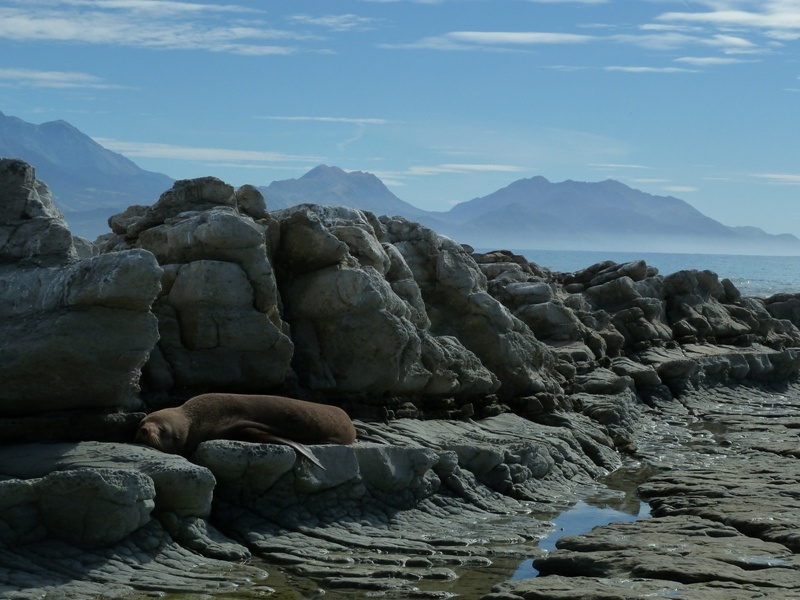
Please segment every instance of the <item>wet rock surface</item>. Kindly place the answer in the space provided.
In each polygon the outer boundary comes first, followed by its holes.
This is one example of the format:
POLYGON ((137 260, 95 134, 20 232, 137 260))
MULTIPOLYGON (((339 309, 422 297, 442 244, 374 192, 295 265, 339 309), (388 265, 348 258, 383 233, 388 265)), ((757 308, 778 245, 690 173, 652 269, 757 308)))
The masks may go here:
POLYGON ((657 471, 639 487, 639 495, 651 505, 652 518, 600 527, 584 535, 560 539, 556 550, 533 561, 541 576, 498 585, 484 599, 619 598, 673 597, 690 598, 795 598, 800 591, 800 561, 798 555, 800 488, 800 465, 796 457, 797 425, 800 414, 800 391, 796 385, 767 386, 739 385, 696 390, 682 397, 680 402, 662 405, 642 423, 640 443, 635 459, 657 471))
POLYGON ((168 593, 228 597, 427 598, 715 598, 796 597, 800 589, 797 444, 800 427, 800 341, 796 294, 750 299, 710 271, 685 271, 665 276, 643 261, 598 263, 573 273, 556 273, 505 250, 481 255, 418 224, 343 207, 299 206, 272 213, 252 185, 236 189, 213 177, 178 182, 151 206, 136 206, 110 219, 111 232, 93 244, 72 238, 32 169, 20 161, 0 161, 0 565, 0 597, 16 598, 138 597, 168 593), (313 446, 320 468, 285 446, 207 441, 188 460, 132 444, 134 430, 145 411, 207 391, 283 393, 342 406, 354 419, 362 439, 352 446, 313 446), (651 507, 651 517, 565 538, 549 554, 538 543, 554 529, 550 520, 580 500, 639 514, 637 488, 651 507), (532 559, 541 576, 510 581, 520 564, 532 559))

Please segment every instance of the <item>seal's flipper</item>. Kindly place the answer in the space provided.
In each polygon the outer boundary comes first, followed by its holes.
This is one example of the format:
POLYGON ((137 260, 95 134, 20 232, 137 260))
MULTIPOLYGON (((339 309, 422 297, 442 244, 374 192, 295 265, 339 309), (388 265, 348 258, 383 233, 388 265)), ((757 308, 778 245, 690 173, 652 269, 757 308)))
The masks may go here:
POLYGON ((308 446, 298 442, 276 436, 272 436, 276 443, 284 444, 290 446, 311 462, 323 470, 327 470, 319 461, 308 446))
POLYGON ((285 445, 292 447, 297 452, 321 469, 325 470, 325 468, 314 455, 309 447, 301 443, 283 437, 277 436, 254 424, 255 425, 237 428, 234 439, 242 441, 261 443, 271 443, 285 445))

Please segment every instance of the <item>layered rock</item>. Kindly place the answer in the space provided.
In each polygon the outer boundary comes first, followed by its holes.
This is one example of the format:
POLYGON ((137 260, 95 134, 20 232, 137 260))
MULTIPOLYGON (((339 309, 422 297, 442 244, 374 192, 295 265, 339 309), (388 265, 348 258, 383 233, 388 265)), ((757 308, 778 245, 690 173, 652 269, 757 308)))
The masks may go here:
MULTIPOLYGON (((64 597, 141 592, 225 593, 237 585, 254 594, 268 594, 259 569, 230 566, 254 554, 270 563, 271 582, 281 566, 312 595, 318 586, 407 598, 445 597, 478 571, 496 579, 525 558, 538 557, 545 583, 502 586, 492 598, 559 597, 569 576, 576 588, 659 594, 659 578, 687 595, 696 592, 688 578, 706 578, 729 552, 762 552, 780 564, 751 587, 782 593, 797 567, 775 543, 797 547, 796 522, 781 497, 793 498, 795 403, 776 399, 781 413, 759 416, 771 402, 728 386, 792 382, 800 371, 797 297, 783 294, 766 300, 741 297, 732 283, 706 271, 685 271, 664 277, 643 261, 598 263, 575 273, 554 273, 507 251, 479 254, 416 223, 341 207, 303 205, 269 214, 260 193, 250 185, 236 189, 213 177, 178 182, 151 207, 134 207, 110 219, 111 232, 96 247, 71 239, 44 186, 24 163, 0 160, 0 417, 0 459, 0 590, 24 599, 44 590, 64 597), (358 429, 376 443, 312 448, 324 469, 299 459, 289 447, 219 441, 204 443, 190 460, 127 444, 84 441, 130 439, 139 400, 173 402, 192 393, 224 390, 251 392, 287 391, 340 404, 359 417, 358 429), (602 536, 567 542, 549 557, 535 544, 551 525, 526 514, 552 515, 598 486, 596 479, 623 465, 626 455, 640 461, 642 472, 671 467, 642 488, 662 521, 609 530, 610 537, 628 535, 621 547, 594 550, 602 536), (655 534, 702 557, 692 564, 676 563, 644 543, 655 534), (714 410, 726 415, 725 428, 742 427, 711 448, 698 444, 716 424, 714 410), (187 574, 185 566, 202 562, 209 570, 187 574), (730 446, 747 459, 727 458, 730 446), (770 521, 748 519, 764 512, 770 521), (689 527, 672 517, 693 519, 689 527)), ((755 570, 758 561, 728 563, 709 587, 747 593, 740 571, 755 570)))
POLYGON ((800 394, 797 386, 740 384, 693 390, 681 396, 681 401, 660 406, 668 418, 652 413, 644 419, 638 432, 639 448, 634 457, 655 471, 638 491, 650 504, 652 517, 634 522, 616 523, 557 541, 555 551, 537 556, 532 561, 539 576, 496 585, 484 600, 556 599, 578 597, 598 600, 615 597, 636 598, 670 596, 692 599, 795 598, 800 580, 800 528, 796 514, 800 467, 797 457, 796 428, 800 412, 800 394))
POLYGON ((796 348, 800 347, 800 331, 792 321, 792 298, 761 299, 741 297, 734 285, 709 271, 681 271, 665 277, 642 261, 620 264, 607 261, 570 274, 553 273, 512 254, 497 252, 475 256, 483 272, 489 276, 489 289, 543 341, 558 359, 555 368, 569 379, 571 390, 598 393, 617 393, 627 384, 597 369, 606 367, 619 377, 630 377, 642 398, 671 397, 706 380, 715 382, 744 379, 779 380, 795 376, 800 370, 796 348))
MULTIPOLYGON (((281 238, 276 257, 286 318, 291 325, 297 349, 294 365, 301 383, 310 389, 341 395, 364 394, 378 398, 396 396, 414 397, 439 396, 476 397, 492 393, 499 386, 494 370, 456 336, 443 335, 432 326, 419 280, 409 265, 402 248, 416 244, 415 232, 424 228, 418 225, 403 238, 388 235, 386 226, 369 214, 351 209, 302 205, 274 213, 281 224, 281 238)), ((428 230, 428 237, 443 240, 428 230)))
POLYGON ((553 362, 551 354, 535 337, 529 328, 488 292, 486 279, 475 261, 463 247, 452 240, 439 236, 432 230, 398 217, 392 218, 382 217, 388 239, 404 258, 419 288, 434 333, 454 337, 479 358, 501 383, 500 394, 504 397, 511 397, 519 394, 561 391, 552 370, 553 362))
POLYGON ((278 387, 289 377, 293 346, 282 318, 274 273, 268 253, 271 235, 277 235, 276 223, 267 215, 261 194, 249 185, 237 190, 214 177, 179 181, 151 207, 135 207, 109 220, 116 235, 107 235, 102 244, 105 249, 128 248, 146 249, 154 255, 163 269, 162 290, 152 309, 158 320, 159 338, 145 369, 144 382, 149 393, 185 395, 212 390, 259 392, 278 387))
POLYGON ((160 287, 161 270, 152 254, 137 250, 79 260, 62 216, 52 205, 49 192, 44 184, 36 180, 33 169, 20 161, 1 159, 0 167, 0 312, 0 415, 8 416, 80 409, 86 410, 130 407, 138 401, 140 371, 159 335, 150 307, 160 287))

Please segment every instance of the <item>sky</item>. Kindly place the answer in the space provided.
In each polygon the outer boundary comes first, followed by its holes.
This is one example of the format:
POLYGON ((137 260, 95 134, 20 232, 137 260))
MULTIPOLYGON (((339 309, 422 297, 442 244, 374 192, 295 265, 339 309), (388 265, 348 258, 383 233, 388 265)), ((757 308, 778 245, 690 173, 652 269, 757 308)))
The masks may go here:
POLYGON ((242 0, 230 3, 174 0, 0 0, 0 111, 33 123, 62 119, 143 167, 179 179, 214 175, 236 186, 299 177, 319 163, 376 174, 399 198, 426 210, 446 211, 455 204, 493 192, 519 179, 542 175, 552 181, 599 181, 611 178, 652 194, 677 196, 724 225, 759 227, 770 233, 800 233, 800 0, 318 0, 242 0))

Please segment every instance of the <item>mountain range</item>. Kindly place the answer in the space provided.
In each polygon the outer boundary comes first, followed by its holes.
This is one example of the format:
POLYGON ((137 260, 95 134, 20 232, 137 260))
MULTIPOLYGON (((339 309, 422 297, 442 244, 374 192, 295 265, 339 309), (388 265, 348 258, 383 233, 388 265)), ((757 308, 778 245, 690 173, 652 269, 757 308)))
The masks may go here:
MULTIPOLYGON (((755 227, 729 227, 709 218, 684 201, 671 196, 654 196, 614 180, 595 182, 564 181, 556 184, 540 176, 518 180, 488 195, 457 204, 448 212, 425 211, 395 196, 376 175, 359 171, 347 172, 335 166, 319 165, 297 179, 282 180, 260 187, 270 211, 304 203, 351 206, 381 215, 402 216, 423 224, 458 241, 479 248, 628 251, 635 252, 677 252, 735 254, 800 254, 800 239, 790 234, 773 235, 755 227)), ((37 176, 49 186, 73 233, 91 239, 108 231, 107 218, 133 204, 151 204, 175 182, 169 176, 144 170, 128 159, 103 147, 64 120, 35 125, 0 113, 0 156, 22 159, 36 167, 37 176)))
POLYGON ((91 239, 108 232, 107 218, 134 204, 152 204, 161 194, 172 186, 174 180, 166 175, 143 170, 130 160, 105 148, 67 122, 62 120, 35 125, 0 112, 0 157, 19 158, 34 166, 37 177, 49 186, 54 201, 64 214, 73 233, 91 239))

